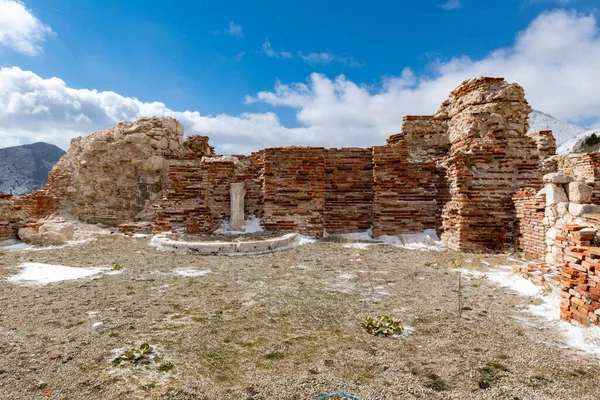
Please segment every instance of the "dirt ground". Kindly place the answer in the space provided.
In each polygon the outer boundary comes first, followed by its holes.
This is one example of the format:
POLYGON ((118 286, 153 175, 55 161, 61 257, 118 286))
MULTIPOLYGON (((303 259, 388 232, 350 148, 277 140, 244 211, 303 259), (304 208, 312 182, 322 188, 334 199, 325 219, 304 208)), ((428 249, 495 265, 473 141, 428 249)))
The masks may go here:
MULTIPOLYGON (((482 278, 462 281, 463 318, 458 317, 458 273, 451 270, 459 255, 453 252, 415 251, 376 245, 363 250, 344 247, 344 243, 320 242, 277 253, 243 257, 205 257, 158 252, 148 245, 150 239, 109 236, 75 246, 37 251, 6 251, 0 255, 0 399, 19 399, 309 399, 338 390, 365 399, 600 399, 600 361, 562 347, 559 333, 544 328, 544 322, 522 311, 531 301, 482 278), (91 278, 53 283, 43 286, 22 286, 4 280, 18 271, 18 264, 28 261, 81 267, 122 265, 119 275, 101 274, 91 278), (371 336, 360 326, 365 317, 384 314, 401 319, 408 328, 401 337, 393 339, 371 336), (147 342, 159 358, 144 366, 126 362, 117 367, 112 363, 120 353, 147 342), (181 276, 172 271, 183 266, 212 271, 202 276, 181 276), (96 321, 104 323, 100 329, 91 329, 96 321)), ((485 271, 484 259, 493 266, 510 263, 504 256, 469 256, 463 267, 485 271)))

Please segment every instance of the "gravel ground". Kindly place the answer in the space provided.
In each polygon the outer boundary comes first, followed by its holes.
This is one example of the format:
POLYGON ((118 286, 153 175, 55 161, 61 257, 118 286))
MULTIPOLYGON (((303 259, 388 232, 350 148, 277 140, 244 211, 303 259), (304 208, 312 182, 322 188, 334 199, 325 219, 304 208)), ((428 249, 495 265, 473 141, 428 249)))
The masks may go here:
MULTIPOLYGON (((37 251, 7 251, 0 255, 0 399, 309 399, 338 390, 369 399, 600 399, 600 361, 561 347, 559 334, 543 327, 545 322, 522 311, 531 302, 482 278, 463 281, 462 294, 464 310, 458 317, 458 278, 453 261, 462 257, 454 252, 414 251, 376 245, 363 250, 344 247, 344 243, 320 242, 277 253, 243 257, 205 257, 158 252, 148 245, 149 239, 107 236, 75 246, 37 251), (33 287, 6 282, 5 278, 18 272, 17 265, 27 261, 82 267, 122 265, 121 273, 33 287), (360 325, 366 316, 390 314, 412 329, 395 340, 368 335, 360 325), (115 367, 112 362, 122 351, 148 342, 160 359, 146 366, 124 365, 115 367), (202 276, 182 276, 172 272, 176 267, 212 271, 202 276), (91 329, 96 321, 104 324, 99 330, 91 329)), ((503 256, 479 255, 463 257, 463 267, 486 271, 482 259, 493 265, 510 264, 503 256)))

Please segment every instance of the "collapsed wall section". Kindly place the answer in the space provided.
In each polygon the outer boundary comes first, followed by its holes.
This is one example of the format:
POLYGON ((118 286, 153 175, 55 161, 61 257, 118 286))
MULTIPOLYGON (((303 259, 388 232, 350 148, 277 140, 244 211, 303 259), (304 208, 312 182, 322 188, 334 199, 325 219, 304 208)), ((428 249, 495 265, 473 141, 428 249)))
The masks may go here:
POLYGON ((324 153, 324 166, 325 194, 323 216, 324 231, 330 234, 336 234, 352 232, 362 232, 367 230, 371 227, 373 211, 373 171, 372 152, 370 148, 342 148, 340 149, 326 149, 324 153))

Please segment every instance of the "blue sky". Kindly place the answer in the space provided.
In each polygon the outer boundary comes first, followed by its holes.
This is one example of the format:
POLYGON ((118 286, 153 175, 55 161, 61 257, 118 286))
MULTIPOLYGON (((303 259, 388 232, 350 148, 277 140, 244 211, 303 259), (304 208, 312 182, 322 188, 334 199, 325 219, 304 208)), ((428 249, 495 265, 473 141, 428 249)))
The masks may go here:
MULTIPOLYGON (((152 109, 158 113, 193 111, 210 118, 221 114, 235 119, 248 112, 252 115, 219 127, 223 120, 184 121, 187 129, 210 135, 223 152, 246 152, 262 147, 292 143, 334 145, 344 144, 343 130, 349 126, 332 127, 326 115, 316 115, 315 109, 328 110, 331 119, 347 120, 340 108, 353 102, 353 85, 360 91, 356 101, 374 108, 381 95, 389 113, 398 114, 380 126, 374 121, 346 121, 357 130, 347 142, 356 145, 373 145, 399 130, 402 116, 408 113, 433 113, 449 90, 470 74, 488 71, 508 77, 523 77, 525 89, 533 92, 534 106, 574 122, 597 123, 600 111, 597 97, 591 99, 589 106, 566 112, 560 102, 561 90, 536 94, 543 81, 526 85, 529 75, 510 66, 512 55, 489 67, 499 49, 517 54, 524 45, 543 49, 553 43, 517 43, 529 33, 538 42, 556 25, 561 38, 573 36, 574 41, 588 40, 592 50, 597 48, 598 31, 595 6, 592 0, 553 1, 535 0, 478 1, 472 0, 359 2, 355 1, 176 1, 58 0, 0 0, 0 6, 16 2, 48 30, 30 40, 37 50, 26 51, 6 42, 7 32, 16 28, 0 18, 0 65, 31 74, 27 79, 40 78, 46 92, 48 79, 56 77, 65 82, 64 94, 55 96, 49 92, 35 100, 43 109, 45 100, 53 110, 59 106, 57 97, 71 96, 66 89, 111 91, 126 99, 135 98, 142 103, 161 102, 168 111, 152 109), (441 87, 429 93, 420 93, 434 81, 441 87), (272 130, 262 135, 241 132, 250 129, 272 130), (271 118, 271 112, 276 121, 258 122, 247 119, 271 118), (328 103, 326 94, 328 86, 336 101, 328 103), (335 140, 320 140, 336 129, 335 140), (280 93, 274 88, 278 81, 282 84, 280 93), (418 100, 406 98, 411 92, 418 100), (239 139, 244 145, 232 143, 239 139)), ((103 127, 120 116, 135 117, 136 112, 111 113, 109 103, 96 110, 88 94, 75 93, 86 98, 80 118, 70 118, 70 122, 42 119, 30 130, 38 133, 14 133, 18 115, 31 117, 32 108, 0 117, 0 138, 8 145, 42 138, 66 147, 70 137, 103 127), (54 133, 43 135, 38 131, 45 126, 54 133)), ((13 91, 35 93, 21 78, 19 88, 4 89, 6 99, 13 91)), ((540 56, 557 53, 544 64, 560 63, 561 49, 551 48, 540 56)), ((559 78, 572 69, 570 64, 551 75, 559 78)), ((591 66, 594 59, 578 60, 591 66)), ((136 106, 143 115, 145 106, 136 106)), ((13 69, 10 79, 17 80, 13 69)), ((519 59, 526 67, 528 60, 519 59)))

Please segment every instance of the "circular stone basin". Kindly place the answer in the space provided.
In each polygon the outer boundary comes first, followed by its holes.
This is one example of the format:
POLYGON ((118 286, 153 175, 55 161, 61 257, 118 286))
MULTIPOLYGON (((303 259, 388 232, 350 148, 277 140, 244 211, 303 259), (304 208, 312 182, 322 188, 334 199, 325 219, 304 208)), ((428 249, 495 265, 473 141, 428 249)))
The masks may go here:
MULTIPOLYGON (((169 251, 187 254, 208 255, 226 255, 262 253, 284 248, 293 244, 298 236, 298 233, 289 233, 281 236, 271 237, 264 239, 253 239, 245 240, 241 236, 231 237, 224 237, 229 240, 193 240, 195 235, 183 235, 178 238, 174 237, 170 238, 166 235, 157 235, 152 239, 151 244, 161 251, 169 251)), ((200 235, 202 239, 206 239, 205 235, 200 235)))

